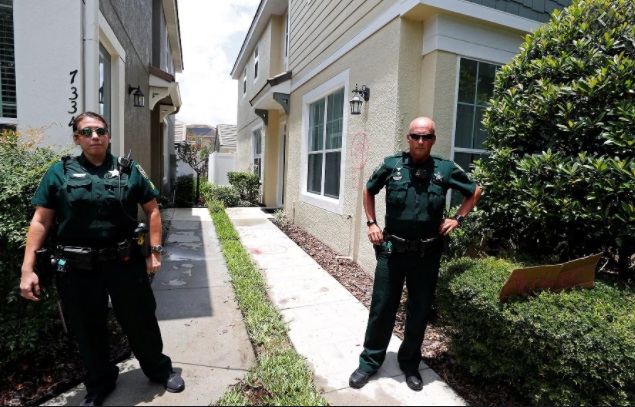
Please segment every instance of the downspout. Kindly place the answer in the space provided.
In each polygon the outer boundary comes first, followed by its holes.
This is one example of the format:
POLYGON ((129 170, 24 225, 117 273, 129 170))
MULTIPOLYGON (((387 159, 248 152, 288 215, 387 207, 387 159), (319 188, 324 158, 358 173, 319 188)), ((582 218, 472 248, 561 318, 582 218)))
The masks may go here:
POLYGON ((84 41, 83 46, 84 56, 83 60, 84 70, 84 111, 90 111, 99 113, 99 103, 98 90, 100 81, 99 72, 99 0, 84 0, 84 9, 85 13, 84 24, 84 41))

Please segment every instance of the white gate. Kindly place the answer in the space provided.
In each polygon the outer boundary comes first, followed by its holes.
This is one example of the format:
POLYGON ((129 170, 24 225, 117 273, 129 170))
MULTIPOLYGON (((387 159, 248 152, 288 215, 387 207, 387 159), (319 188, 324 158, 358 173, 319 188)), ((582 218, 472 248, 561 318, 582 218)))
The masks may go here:
POLYGON ((209 155, 208 180, 209 182, 215 185, 230 185, 227 174, 229 172, 234 171, 235 159, 235 153, 221 153, 215 152, 209 155))

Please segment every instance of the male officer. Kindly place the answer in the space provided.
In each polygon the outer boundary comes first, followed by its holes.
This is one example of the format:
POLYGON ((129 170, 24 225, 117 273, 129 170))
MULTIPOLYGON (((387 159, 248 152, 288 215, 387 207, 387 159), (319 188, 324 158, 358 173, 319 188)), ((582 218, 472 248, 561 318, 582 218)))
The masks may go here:
POLYGON ((383 363, 392 333, 405 279, 408 292, 404 340, 398 352, 398 362, 406 377, 407 386, 416 391, 423 389, 422 378, 418 371, 421 358, 421 348, 437 282, 444 237, 461 225, 463 220, 476 204, 482 189, 469 179, 465 172, 452 162, 430 154, 436 139, 434 122, 425 116, 412 121, 407 138, 409 151, 401 152, 385 158, 383 164, 372 174, 363 192, 365 213, 367 217, 368 235, 377 253, 377 263, 370 311, 363 351, 360 356, 359 368, 354 371, 349 380, 350 387, 362 388, 383 363), (448 188, 458 189, 465 197, 455 217, 448 219, 443 218, 448 188), (385 229, 383 233, 375 219, 375 195, 386 186, 386 206, 385 229))
POLYGON ((161 267, 161 220, 156 198, 158 193, 139 165, 127 160, 119 160, 108 151, 110 136, 104 117, 92 112, 86 112, 75 118, 73 126, 73 140, 83 151, 78 157, 66 157, 49 168, 32 200, 36 208, 27 236, 20 286, 22 297, 37 302, 40 291, 39 278, 34 272, 36 250, 41 248, 53 224, 57 222, 58 291, 70 318, 87 372, 84 383, 88 393, 80 406, 100 406, 108 394, 114 390, 119 371, 117 367, 109 362, 109 351, 107 321, 109 295, 116 316, 145 375, 153 381, 160 383, 170 392, 180 392, 186 387, 181 376, 173 371, 170 358, 162 353, 163 342, 155 313, 156 303, 147 277, 161 267), (149 221, 149 239, 152 246, 151 253, 144 258, 135 241, 131 241, 137 226, 137 209, 140 204, 149 221))

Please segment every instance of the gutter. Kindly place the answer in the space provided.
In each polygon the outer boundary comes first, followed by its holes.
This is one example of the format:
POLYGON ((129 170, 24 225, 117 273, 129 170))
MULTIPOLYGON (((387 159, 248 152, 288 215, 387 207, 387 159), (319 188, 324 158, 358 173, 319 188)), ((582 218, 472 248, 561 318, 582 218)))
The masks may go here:
POLYGON ((84 3, 84 40, 83 45, 84 57, 83 61, 84 77, 83 89, 84 93, 84 111, 88 111, 99 112, 99 98, 98 93, 99 75, 99 0, 85 0, 84 3))

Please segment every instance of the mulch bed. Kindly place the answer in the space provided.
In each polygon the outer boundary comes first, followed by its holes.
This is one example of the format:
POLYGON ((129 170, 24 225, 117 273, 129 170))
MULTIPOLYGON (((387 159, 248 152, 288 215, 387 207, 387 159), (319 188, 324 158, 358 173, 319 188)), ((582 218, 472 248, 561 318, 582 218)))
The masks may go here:
MULTIPOLYGON (((85 374, 85 370, 74 337, 70 332, 65 342, 63 351, 58 354, 53 354, 44 361, 37 363, 32 363, 24 361, 7 375, 2 374, 3 379, 0 383, 0 405, 16 406, 23 405, 39 405, 67 391, 80 384, 85 374)), ((116 364, 131 357, 131 353, 127 339, 115 321, 113 314, 109 320, 110 342, 110 357, 116 364)), ((41 347, 46 347, 46 343, 42 343, 41 347)))
MULTIPOLYGON (((447 348, 447 339, 443 332, 443 327, 433 309, 433 315, 427 329, 422 349, 423 360, 429 366, 452 388, 471 405, 494 406, 509 406, 530 405, 529 401, 524 399, 510 388, 500 384, 492 383, 481 378, 476 377, 454 361, 447 348)), ((370 307, 374 279, 357 264, 349 260, 335 258, 341 255, 301 228, 292 224, 282 226, 278 223, 278 227, 319 264, 325 270, 354 295, 366 308, 370 307)), ((403 340, 405 317, 405 295, 401 301, 397 316, 394 332, 396 336, 403 340)))

